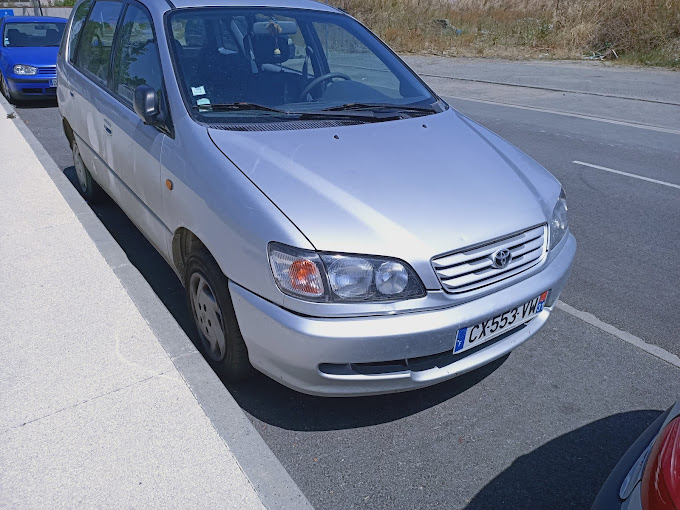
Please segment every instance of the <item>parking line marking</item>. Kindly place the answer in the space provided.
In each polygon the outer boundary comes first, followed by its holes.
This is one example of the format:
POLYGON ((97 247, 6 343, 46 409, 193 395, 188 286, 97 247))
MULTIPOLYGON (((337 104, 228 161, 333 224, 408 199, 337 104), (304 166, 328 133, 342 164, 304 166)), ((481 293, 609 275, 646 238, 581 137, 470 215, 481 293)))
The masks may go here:
POLYGON ((583 162, 579 161, 571 161, 575 164, 597 169, 613 173, 630 177, 666 186, 678 189, 680 189, 680 185, 667 182, 642 176, 605 167, 583 162))
POLYGON ((660 347, 646 342, 640 338, 628 332, 620 330, 614 326, 607 323, 599 319, 591 313, 579 310, 559 300, 556 305, 559 309, 605 332, 615 336, 620 339, 680 369, 680 358, 660 347))
POLYGON ((629 127, 660 132, 680 135, 680 130, 643 124, 638 124, 630 122, 591 116, 580 114, 553 110, 510 103, 505 103, 496 101, 470 98, 466 97, 450 95, 441 95, 445 100, 452 99, 507 107, 557 115, 607 123, 629 127))

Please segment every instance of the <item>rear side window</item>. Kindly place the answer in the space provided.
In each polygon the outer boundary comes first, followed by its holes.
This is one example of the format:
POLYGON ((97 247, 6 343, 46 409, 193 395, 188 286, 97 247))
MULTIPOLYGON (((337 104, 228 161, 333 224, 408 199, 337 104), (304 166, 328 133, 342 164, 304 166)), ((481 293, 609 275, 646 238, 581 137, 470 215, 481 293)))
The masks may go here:
POLYGON ((114 54, 113 67, 113 91, 118 95, 129 105, 133 104, 134 91, 138 86, 146 84, 150 86, 160 94, 162 83, 162 77, 158 53, 151 20, 145 11, 131 4, 127 10, 120 31, 119 40, 114 54))
POLYGON ((95 80, 104 85, 107 83, 108 73, 114 35, 122 6, 121 2, 105 1, 97 1, 91 11, 80 38, 76 66, 91 75, 95 80))
POLYGON ((73 64, 75 52, 80 34, 81 34, 85 21, 86 16, 89 12, 91 5, 91 1, 86 1, 78 6, 74 14, 68 38, 68 61, 73 64))

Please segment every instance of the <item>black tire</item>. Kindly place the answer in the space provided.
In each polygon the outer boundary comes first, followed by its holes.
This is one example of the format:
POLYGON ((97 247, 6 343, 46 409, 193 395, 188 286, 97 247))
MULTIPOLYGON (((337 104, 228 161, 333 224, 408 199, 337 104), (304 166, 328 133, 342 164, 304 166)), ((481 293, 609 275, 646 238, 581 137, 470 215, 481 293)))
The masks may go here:
POLYGON ((103 198, 104 192, 97 182, 92 177, 91 173, 87 168, 80 154, 77 142, 73 140, 72 145, 72 149, 74 164, 76 171, 76 175, 78 183, 78 190, 88 203, 97 203, 103 198))
POLYGON ((240 332, 228 287, 228 280, 206 247, 201 247, 187 258, 185 277, 185 289, 187 304, 194 321, 199 348, 206 359, 221 378, 231 381, 243 380, 255 373, 249 361, 247 347, 240 332), (210 308, 214 301, 216 308, 210 308))
POLYGON ((14 103, 15 99, 12 95, 4 76, 0 72, 0 88, 3 95, 10 103, 14 103))

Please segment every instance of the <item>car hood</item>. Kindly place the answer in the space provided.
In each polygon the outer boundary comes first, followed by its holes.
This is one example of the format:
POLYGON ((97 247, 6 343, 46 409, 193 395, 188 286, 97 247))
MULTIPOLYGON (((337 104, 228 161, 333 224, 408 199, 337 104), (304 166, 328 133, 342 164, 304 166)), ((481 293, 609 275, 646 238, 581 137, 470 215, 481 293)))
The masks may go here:
POLYGON ((300 230, 318 250, 393 256, 406 260, 428 260, 433 256, 495 238, 547 221, 560 192, 560 184, 538 164, 499 137, 450 108, 443 113, 404 120, 317 129, 243 132, 209 129, 209 135, 217 146, 300 230))
POLYGON ((5 47, 1 49, 11 65, 21 64, 41 67, 56 66, 57 55, 59 47, 5 47))

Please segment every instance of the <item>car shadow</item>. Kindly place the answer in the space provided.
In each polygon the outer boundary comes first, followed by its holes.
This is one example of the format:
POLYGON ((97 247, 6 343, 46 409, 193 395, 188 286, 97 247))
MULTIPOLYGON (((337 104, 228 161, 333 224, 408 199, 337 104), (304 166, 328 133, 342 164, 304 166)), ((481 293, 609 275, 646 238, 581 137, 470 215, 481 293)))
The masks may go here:
POLYGON ((31 100, 22 100, 14 99, 11 103, 14 108, 18 110, 29 109, 52 108, 57 107, 57 101, 56 97, 52 98, 41 99, 31 100))
MULTIPOLYGON (((414 414, 452 398, 477 384, 501 366, 507 360, 507 356, 474 371, 437 385, 405 393, 365 397, 343 398, 328 398, 311 396, 294 391, 259 373, 241 383, 223 382, 242 409, 262 422, 289 430, 310 431, 348 429, 389 422, 414 414)), ((196 347, 200 350, 199 341, 195 334, 192 319, 186 305, 184 290, 171 268, 121 210, 114 201, 108 198, 90 207, 126 254, 131 263, 137 268, 196 347)), ((64 168, 64 173, 77 189, 78 185, 75 167, 64 168)))
POLYGON ((479 383, 500 367, 510 355, 507 355, 476 370, 433 386, 407 392, 373 396, 357 397, 320 397, 303 394, 290 389, 259 373, 251 379, 238 383, 224 382, 228 389, 242 409, 264 423, 288 430, 301 431, 325 431, 358 428, 390 422, 415 414, 435 406, 460 394, 479 383))
POLYGON ((619 460, 638 437, 663 411, 651 410, 641 410, 617 414, 598 420, 554 439, 525 455, 521 456, 477 493, 465 509, 469 510, 514 509, 589 509, 600 489, 619 460))

